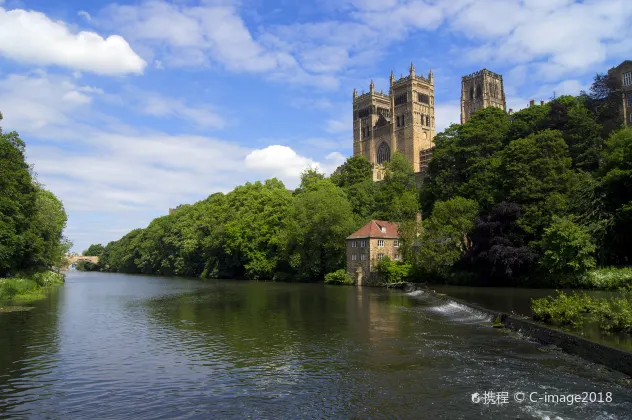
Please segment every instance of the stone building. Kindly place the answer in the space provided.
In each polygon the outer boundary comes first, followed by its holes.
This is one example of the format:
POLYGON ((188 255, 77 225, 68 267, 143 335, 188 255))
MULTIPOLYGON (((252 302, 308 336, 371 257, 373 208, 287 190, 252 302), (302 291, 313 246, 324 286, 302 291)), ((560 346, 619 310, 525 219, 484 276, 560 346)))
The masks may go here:
POLYGON ((375 268, 378 261, 387 256, 392 260, 399 261, 401 257, 400 254, 400 240, 398 234, 398 223, 376 220, 372 220, 346 239, 347 263, 347 273, 354 278, 357 286, 376 284, 379 280, 375 268))
POLYGON ((373 180, 378 181, 384 178, 383 164, 389 161, 393 152, 398 151, 405 155, 415 173, 420 173, 426 168, 431 156, 435 131, 434 78, 431 70, 427 77, 416 75, 414 66, 411 62, 409 75, 396 80, 394 75, 391 71, 389 93, 376 92, 373 81, 370 82, 369 92, 359 95, 355 88, 353 92, 353 156, 365 156, 374 166, 373 180))
POLYGON ((627 127, 632 126, 632 61, 626 60, 616 67, 609 70, 609 75, 614 75, 621 84, 623 107, 622 105, 623 118, 627 127))
POLYGON ((486 69, 462 77, 461 106, 461 124, 465 124, 474 113, 481 109, 494 106, 506 111, 506 100, 502 75, 497 74, 486 69))

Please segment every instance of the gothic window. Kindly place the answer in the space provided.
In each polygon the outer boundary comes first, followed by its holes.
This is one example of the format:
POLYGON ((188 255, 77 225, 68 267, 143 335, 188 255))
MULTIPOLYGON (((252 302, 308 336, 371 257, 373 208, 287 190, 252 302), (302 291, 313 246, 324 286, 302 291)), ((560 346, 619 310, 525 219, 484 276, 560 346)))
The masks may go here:
POLYGON ((378 164, 382 164, 390 161, 390 148, 386 142, 382 142, 379 147, 377 153, 377 162, 378 164))
POLYGON ((421 103, 428 104, 429 104, 429 96, 426 94, 422 94, 424 93, 417 92, 417 101, 421 103))
POLYGON ((623 74, 623 86, 632 85, 632 72, 628 72, 623 74))
POLYGON ((429 126, 430 126, 430 117, 428 116, 426 116, 426 125, 429 126))
POLYGON ((395 97, 395 105, 397 105, 407 103, 407 93, 403 93, 395 97))
POLYGON ((482 98, 482 89, 480 85, 477 85, 476 90, 476 98, 478 99, 482 98))
POLYGON ((474 89, 473 85, 470 89, 470 99, 473 100, 474 98, 474 89))
POLYGON ((632 93, 630 94, 628 94, 628 98, 626 99, 628 99, 627 104, 628 107, 632 107, 632 93))
POLYGON ((397 118, 397 127, 400 127, 400 118, 399 116, 395 117, 397 118))
POLYGON ((405 117, 404 113, 401 117, 401 125, 404 126, 405 126, 405 117))
POLYGON ((421 125, 424 125, 425 121, 425 118, 424 114, 421 114, 421 125))

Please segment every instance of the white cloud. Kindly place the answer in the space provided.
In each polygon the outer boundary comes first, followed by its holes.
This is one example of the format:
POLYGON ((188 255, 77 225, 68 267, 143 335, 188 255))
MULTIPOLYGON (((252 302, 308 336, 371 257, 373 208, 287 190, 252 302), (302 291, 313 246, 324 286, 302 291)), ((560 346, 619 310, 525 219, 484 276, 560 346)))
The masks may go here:
POLYGON ((454 100, 456 101, 451 101, 439 103, 435 104, 435 113, 436 133, 442 132, 450 125, 454 123, 460 124, 460 120, 461 108, 460 100, 454 100))
POLYGON ((200 127, 211 128, 224 128, 226 125, 226 120, 209 107, 195 107, 187 105, 185 99, 170 98, 155 94, 138 92, 136 96, 139 98, 138 109, 144 114, 161 117, 174 117, 193 122, 200 127))
MULTIPOLYGON (((161 0, 150 0, 137 5, 124 5, 112 4, 102 11, 97 21, 103 26, 121 31, 131 40, 150 49, 158 54, 163 65, 176 66, 207 66, 213 64, 219 64, 233 72, 264 73, 274 80, 281 80, 287 83, 314 84, 329 88, 337 87, 337 81, 329 77, 306 72, 292 55, 278 48, 274 48, 257 40, 246 26, 235 7, 227 2, 211 2, 196 6, 176 4, 161 0)), ((321 57, 312 57, 325 68, 332 65, 321 57)))
POLYGON ((54 65, 106 75, 117 75, 131 73, 141 74, 146 64, 132 49, 122 36, 112 35, 105 39, 96 33, 84 31, 73 33, 62 21, 52 21, 43 13, 18 9, 8 11, 0 7, 0 55, 21 62, 40 65, 54 65))
POLYGON ((85 20, 89 21, 93 20, 92 19, 91 15, 87 12, 82 10, 78 12, 77 11, 77 15, 84 18, 85 20))
MULTIPOLYGON (((0 107, 6 118, 1 124, 5 130, 18 130, 27 144, 27 159, 34 164, 39 181, 61 198, 69 215, 68 235, 79 252, 95 241, 103 243, 117 239, 132 228, 143 227, 154 217, 166 214, 169 208, 184 203, 192 203, 215 192, 226 192, 243 183, 277 176, 290 188, 298 187, 300 171, 309 165, 330 172, 341 162, 342 155, 334 153, 319 161, 298 154, 288 147, 274 146, 256 151, 232 142, 212 137, 186 134, 170 134, 140 126, 131 128, 115 118, 98 111, 97 105, 105 94, 99 87, 78 84, 72 76, 51 75, 39 70, 28 75, 9 75, 0 79, 0 107)), ((154 108, 153 113, 164 115, 183 111, 168 104, 154 108)))

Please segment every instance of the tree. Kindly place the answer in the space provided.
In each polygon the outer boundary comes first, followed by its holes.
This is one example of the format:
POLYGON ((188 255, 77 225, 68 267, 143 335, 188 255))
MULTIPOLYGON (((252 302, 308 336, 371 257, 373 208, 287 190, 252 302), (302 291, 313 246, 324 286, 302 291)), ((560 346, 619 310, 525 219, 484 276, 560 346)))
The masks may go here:
POLYGON ((398 152, 394 152, 391 158, 391 161, 385 164, 385 175, 383 180, 377 184, 374 197, 375 201, 375 211, 373 217, 380 220, 401 221, 414 218, 418 210, 418 193, 416 187, 414 175, 410 164, 405 156, 398 152))
POLYGON ((573 219, 569 217, 562 218, 558 217, 554 217, 553 222, 550 227, 546 228, 542 240, 542 246, 543 256, 541 260, 541 264, 550 274, 573 275, 581 274, 595 267, 595 262, 593 255, 596 248, 590 235, 586 229, 574 223, 573 219))
POLYGON ((450 278, 453 272, 452 267, 463 258, 472 245, 471 234, 479 209, 478 204, 473 200, 456 197, 444 202, 436 202, 432 215, 424 224, 424 230, 419 239, 419 256, 417 262, 421 271, 445 279, 450 278))
POLYGON ((621 93, 621 81, 612 73, 608 74, 597 74, 594 79, 593 83, 588 94, 581 92, 580 96, 585 99, 587 107, 595 117, 597 122, 602 126, 601 137, 606 138, 615 131, 621 128, 623 124, 621 108, 622 104, 621 93))
POLYGON ((612 227, 609 231, 604 242, 608 248, 609 262, 615 264, 630 264, 632 258, 632 129, 628 128, 615 133, 608 139, 603 155, 602 163, 599 173, 601 177, 598 190, 603 196, 603 201, 606 212, 612 215, 612 227))
POLYGON ((99 244, 92 244, 81 254, 84 256, 100 256, 102 253, 104 249, 103 245, 99 244))
POLYGON ((344 268, 346 259, 346 249, 345 238, 358 227, 358 220, 354 217, 351 206, 342 190, 332 183, 328 178, 318 183, 318 187, 300 194, 294 198, 284 227, 279 239, 282 255, 277 274, 277 279, 291 279, 301 281, 314 281, 322 279, 325 274, 344 268))
POLYGON ((500 182, 500 196, 505 200, 516 203, 520 206, 522 213, 519 223, 528 234, 530 240, 537 240, 541 235, 543 229, 550 224, 553 215, 564 213, 567 204, 565 198, 570 186, 571 170, 571 160, 566 153, 568 148, 559 131, 546 130, 522 139, 513 140, 498 156, 500 164, 498 169, 500 182))
POLYGON ((473 245, 468 251, 463 261, 462 267, 473 271, 478 277, 477 283, 483 285, 500 285, 507 286, 521 283, 533 271, 538 258, 537 252, 526 244, 527 235, 524 230, 517 222, 521 217, 521 209, 517 203, 502 202, 492 208, 489 213, 480 217, 476 222, 471 236, 473 245))
POLYGON ((372 181, 373 165, 363 156, 355 156, 347 159, 344 164, 338 167, 331 176, 330 178, 333 183, 339 187, 344 188, 348 187, 367 181, 372 181))

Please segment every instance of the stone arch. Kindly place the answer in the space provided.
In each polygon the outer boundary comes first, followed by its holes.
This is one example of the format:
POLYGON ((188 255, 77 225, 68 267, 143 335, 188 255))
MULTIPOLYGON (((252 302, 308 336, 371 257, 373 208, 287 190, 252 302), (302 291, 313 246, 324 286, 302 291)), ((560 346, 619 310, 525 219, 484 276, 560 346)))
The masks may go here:
POLYGON ((390 161, 390 157, 391 153, 390 151, 390 147, 386 142, 382 142, 377 149, 376 160, 378 164, 382 164, 390 161))

